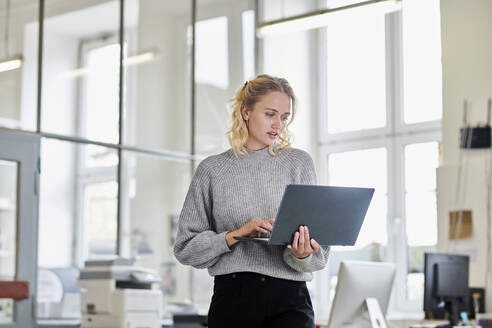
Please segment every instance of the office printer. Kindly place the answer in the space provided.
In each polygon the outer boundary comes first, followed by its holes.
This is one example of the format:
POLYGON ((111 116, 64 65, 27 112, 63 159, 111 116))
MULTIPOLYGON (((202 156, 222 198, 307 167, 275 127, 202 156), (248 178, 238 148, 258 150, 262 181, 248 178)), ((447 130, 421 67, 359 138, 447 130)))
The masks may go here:
POLYGON ((160 328, 162 297, 162 293, 158 288, 157 284, 159 280, 157 275, 153 270, 136 267, 133 260, 121 258, 111 260, 104 260, 86 261, 85 268, 80 271, 79 284, 81 288, 81 309, 82 315, 81 328, 98 328, 102 327, 127 328, 137 327, 148 328, 160 328))

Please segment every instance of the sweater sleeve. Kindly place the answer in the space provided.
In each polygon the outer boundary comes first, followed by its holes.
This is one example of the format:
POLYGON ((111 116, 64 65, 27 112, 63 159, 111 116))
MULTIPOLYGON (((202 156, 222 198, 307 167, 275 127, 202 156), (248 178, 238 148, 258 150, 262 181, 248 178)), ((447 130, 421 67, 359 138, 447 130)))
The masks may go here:
MULTIPOLYGON (((318 252, 310 255, 306 258, 300 259, 294 256, 291 251, 287 248, 284 250, 283 255, 284 261, 293 269, 299 272, 312 272, 322 270, 327 264, 330 247, 328 246, 321 246, 318 252)), ((300 162, 298 163, 300 171, 298 184, 316 184, 316 173, 313 161, 309 154, 303 151, 301 151, 300 162)))
POLYGON ((213 266, 219 259, 222 254, 231 251, 226 242, 225 236, 227 232, 217 233, 215 230, 212 214, 212 202, 210 174, 202 161, 198 167, 194 175, 191 183, 179 218, 177 235, 174 247, 174 254, 178 261, 183 264, 192 266, 199 269, 213 266))

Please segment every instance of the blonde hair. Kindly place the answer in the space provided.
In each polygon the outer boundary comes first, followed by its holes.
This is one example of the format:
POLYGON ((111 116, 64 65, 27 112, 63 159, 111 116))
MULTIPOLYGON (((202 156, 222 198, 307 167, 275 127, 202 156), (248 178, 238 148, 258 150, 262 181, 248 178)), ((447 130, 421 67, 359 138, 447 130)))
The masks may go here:
POLYGON ((236 93, 234 98, 230 100, 232 113, 232 125, 230 129, 227 133, 228 139, 233 152, 236 156, 248 154, 244 146, 248 138, 248 128, 240 110, 245 107, 252 112, 254 104, 258 102, 262 96, 274 91, 283 92, 291 99, 291 118, 282 132, 279 136, 275 144, 269 147, 269 153, 273 156, 278 156, 278 150, 290 147, 293 139, 291 134, 288 130, 288 126, 293 122, 296 110, 296 97, 290 85, 286 79, 282 78, 274 77, 265 74, 259 75, 253 79, 245 83, 236 93))

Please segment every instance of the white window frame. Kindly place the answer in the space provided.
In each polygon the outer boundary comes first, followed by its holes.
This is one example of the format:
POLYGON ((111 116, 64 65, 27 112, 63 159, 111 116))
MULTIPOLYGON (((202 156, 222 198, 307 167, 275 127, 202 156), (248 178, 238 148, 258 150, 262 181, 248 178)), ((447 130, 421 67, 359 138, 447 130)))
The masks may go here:
MULTIPOLYGON (((76 146, 76 169, 75 174, 76 196, 75 205, 76 203, 74 227, 75 226, 73 239, 75 244, 72 262, 80 267, 84 267, 84 262, 89 258, 89 249, 86 224, 84 223, 85 211, 84 207, 87 187, 92 184, 96 184, 114 181, 118 182, 117 171, 117 165, 105 167, 94 167, 88 168, 86 165, 86 155, 85 148, 89 144, 81 144, 76 146)), ((116 34, 106 38, 100 38, 92 40, 82 41, 80 48, 80 58, 79 63, 80 67, 85 67, 87 56, 90 50, 102 47, 111 44, 119 44, 116 34)), ((79 95, 78 110, 76 125, 78 135, 82 135, 82 131, 84 131, 86 126, 86 101, 85 97, 87 88, 86 81, 81 81, 77 91, 79 95)))
MULTIPOLYGON (((395 166, 395 178, 393 182, 395 190, 395 219, 402 218, 401 223, 404 229, 392 229, 405 233, 402 237, 406 240, 406 232, 405 228, 406 224, 405 183, 405 148, 407 145, 430 142, 437 142, 439 145, 441 141, 441 131, 435 131, 433 132, 427 132, 404 135, 394 138, 395 166)), ((409 300, 406 296, 406 278, 408 271, 408 245, 406 244, 404 249, 395 248, 396 251, 392 259, 392 261, 398 264, 394 288, 394 312, 409 312, 418 313, 423 312, 423 299, 415 300, 409 300)))
MULTIPOLYGON (((381 128, 334 134, 328 134, 327 117, 327 111, 322 109, 327 108, 326 93, 326 72, 327 68, 325 59, 327 49, 326 34, 323 29, 318 34, 320 47, 319 58, 319 70, 324 73, 319 75, 319 96, 318 127, 319 183, 328 184, 328 159, 330 154, 349 151, 383 147, 387 148, 387 194, 388 198, 387 227, 388 234, 387 255, 387 261, 397 263, 397 274, 388 313, 388 318, 421 318, 423 311, 422 300, 408 300, 406 296, 406 277, 408 270, 408 262, 405 226, 405 192, 404 169, 404 149, 406 145, 425 142, 441 141, 441 120, 410 124, 404 124, 403 119, 403 79, 402 36, 401 29, 402 19, 401 12, 397 12, 386 15, 385 23, 386 45, 386 115, 387 123, 385 127, 381 128)), ((329 281, 322 281, 316 285, 320 286, 329 286, 329 281)), ((332 304, 318 304, 318 307, 329 308, 332 304)), ((329 279, 329 274, 324 274, 321 279, 329 279)))

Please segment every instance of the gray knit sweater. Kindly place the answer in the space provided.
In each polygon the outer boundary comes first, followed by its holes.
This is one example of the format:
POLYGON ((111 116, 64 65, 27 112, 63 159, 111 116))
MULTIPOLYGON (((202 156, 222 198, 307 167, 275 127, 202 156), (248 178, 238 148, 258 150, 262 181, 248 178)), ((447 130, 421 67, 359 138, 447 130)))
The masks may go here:
POLYGON ((279 156, 271 156, 266 148, 256 151, 248 151, 248 155, 235 156, 231 150, 204 159, 199 165, 193 178, 180 215, 177 238, 174 247, 174 254, 181 263, 198 268, 207 268, 211 276, 239 272, 254 272, 278 278, 300 281, 308 281, 312 279, 312 272, 323 269, 327 262, 329 247, 323 247, 316 253, 304 259, 297 259, 286 246, 273 246, 252 242, 238 242, 229 249, 224 236, 229 232, 237 229, 256 217, 265 218, 275 218, 286 184, 315 184, 316 176, 312 158, 304 151, 293 148, 279 150, 279 156))

